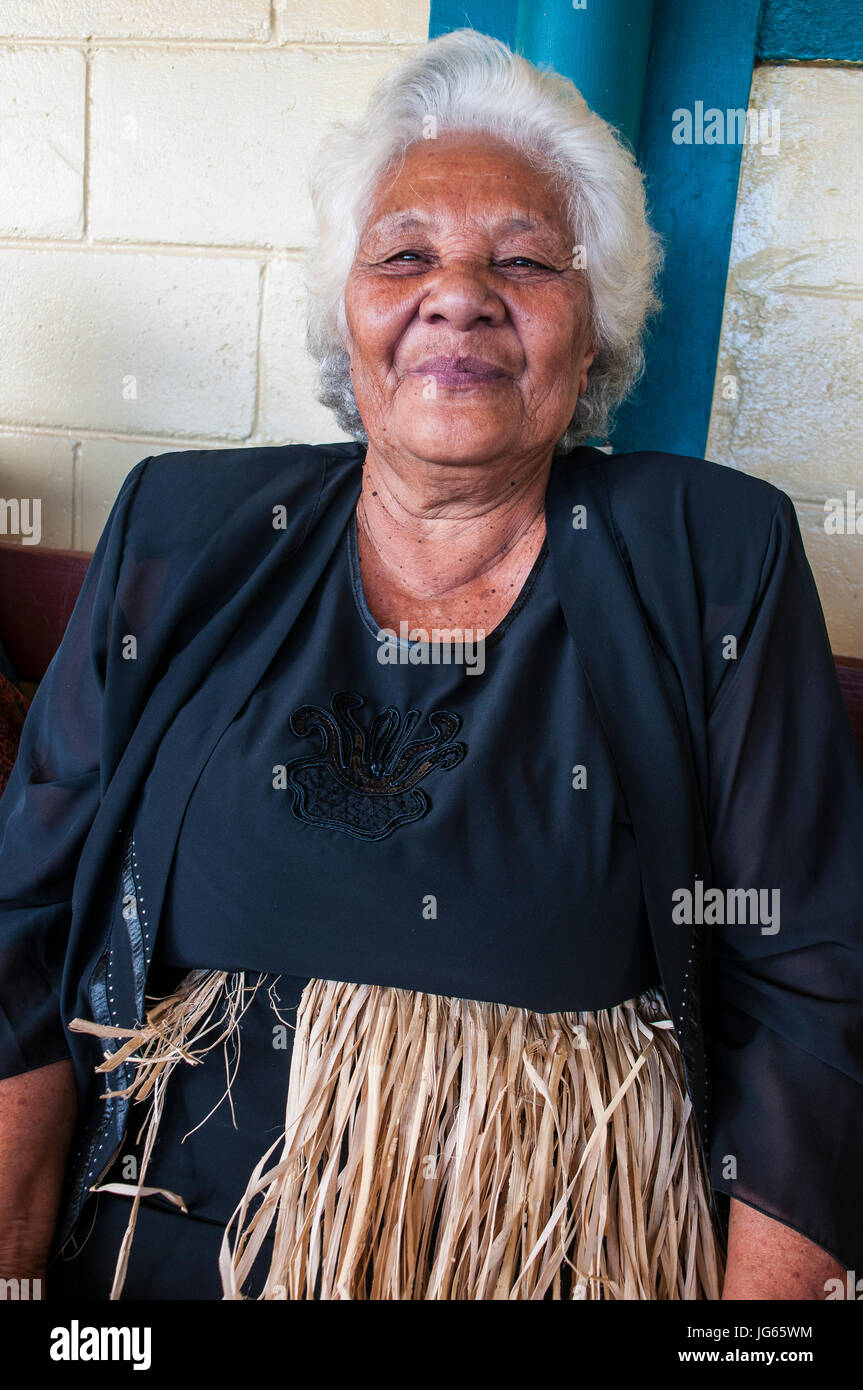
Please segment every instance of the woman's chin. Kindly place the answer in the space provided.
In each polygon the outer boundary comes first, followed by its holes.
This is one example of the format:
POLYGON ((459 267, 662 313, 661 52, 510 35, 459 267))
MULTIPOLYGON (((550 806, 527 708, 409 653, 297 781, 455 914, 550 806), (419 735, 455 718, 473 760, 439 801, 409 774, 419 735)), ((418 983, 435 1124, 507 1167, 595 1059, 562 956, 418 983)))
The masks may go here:
POLYGON ((523 440, 518 431, 506 427, 506 422, 479 412, 450 412, 439 404, 434 412, 418 413, 400 424, 400 429, 386 431, 390 442, 398 442, 399 449, 432 462, 468 465, 498 458, 509 453, 520 453, 523 448, 523 440))

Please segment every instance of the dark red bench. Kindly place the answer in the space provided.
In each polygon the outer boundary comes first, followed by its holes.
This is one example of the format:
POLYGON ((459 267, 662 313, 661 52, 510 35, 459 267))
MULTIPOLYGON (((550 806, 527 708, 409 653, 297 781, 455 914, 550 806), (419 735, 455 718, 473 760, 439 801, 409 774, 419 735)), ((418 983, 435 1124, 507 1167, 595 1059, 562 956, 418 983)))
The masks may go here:
POLYGON ((40 680, 59 644, 73 608, 91 557, 90 553, 4 544, 0 548, 0 638, 11 664, 23 686, 32 688, 40 680))
MULTIPOLYGON (((27 694, 31 694, 46 668, 62 637, 90 559, 87 553, 16 545, 0 545, 0 638, 27 694)), ((863 758, 863 658, 835 656, 837 672, 859 749, 863 758)))

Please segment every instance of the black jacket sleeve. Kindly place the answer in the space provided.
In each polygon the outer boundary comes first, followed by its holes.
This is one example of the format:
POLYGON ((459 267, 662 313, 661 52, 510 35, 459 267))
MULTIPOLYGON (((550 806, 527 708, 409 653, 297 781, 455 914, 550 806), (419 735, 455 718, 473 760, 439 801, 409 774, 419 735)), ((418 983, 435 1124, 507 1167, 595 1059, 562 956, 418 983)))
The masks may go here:
POLYGON ((134 467, 124 481, 99 540, 62 641, 37 690, 24 723, 17 758, 0 803, 0 1080, 70 1056, 60 1016, 59 989, 71 918, 77 860, 103 792, 102 733, 106 664, 128 509, 147 459, 134 467))
POLYGON ((838 681, 819 599, 790 498, 780 492, 772 523, 757 599, 730 665, 709 713, 710 806, 709 829, 715 883, 726 892, 733 888, 766 890, 758 920, 728 921, 728 916, 751 917, 737 908, 715 927, 707 1042, 713 1081, 711 1185, 794 1228, 851 1268, 863 1269, 863 773, 838 681))

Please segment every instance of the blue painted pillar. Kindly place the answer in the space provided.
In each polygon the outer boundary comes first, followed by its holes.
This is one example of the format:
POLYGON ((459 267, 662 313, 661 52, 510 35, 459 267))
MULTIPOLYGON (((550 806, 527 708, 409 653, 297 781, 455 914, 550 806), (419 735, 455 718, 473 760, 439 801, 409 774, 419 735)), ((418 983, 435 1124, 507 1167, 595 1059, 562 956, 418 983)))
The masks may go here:
POLYGON ((537 65, 546 64, 571 79, 581 91, 589 106, 621 131, 632 149, 637 148, 648 61, 654 0, 556 0, 552 3, 538 3, 534 0, 519 0, 515 28, 515 49, 537 65))
POLYGON ((707 440, 742 147, 739 143, 674 142, 675 114, 682 111, 696 112, 696 103, 722 111, 748 108, 761 0, 722 0, 721 6, 706 0, 656 0, 655 24, 639 140, 639 159, 645 172, 651 221, 665 241, 667 255, 660 292, 664 307, 648 347, 646 376, 618 415, 611 437, 615 453, 641 449, 703 456, 707 440))
POLYGON ((430 10, 429 35, 431 39, 460 28, 471 28, 499 39, 514 49, 518 0, 431 0, 430 10))
POLYGON ((763 7, 763 48, 811 51, 817 26, 830 17, 831 40, 850 54, 863 53, 860 0, 820 0, 817 19, 806 19, 807 39, 802 39, 802 0, 583 0, 503 0, 431 0, 431 35, 467 25, 496 35, 539 66, 547 65, 572 79, 592 108, 622 132, 644 168, 651 221, 663 238, 668 253, 660 291, 665 309, 651 332, 646 375, 619 413, 610 439, 616 452, 651 448, 701 457, 706 446, 741 154, 740 144, 676 143, 673 134, 679 112, 713 109, 722 111, 747 109, 763 7), (788 36, 792 17, 797 29, 788 36))

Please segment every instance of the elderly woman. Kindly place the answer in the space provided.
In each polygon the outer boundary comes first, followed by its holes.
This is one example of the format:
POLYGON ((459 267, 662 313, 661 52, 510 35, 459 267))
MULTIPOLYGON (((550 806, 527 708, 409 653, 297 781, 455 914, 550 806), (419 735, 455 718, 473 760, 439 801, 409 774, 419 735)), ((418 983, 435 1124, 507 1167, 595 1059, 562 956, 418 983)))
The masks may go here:
POLYGON ((1 814, 4 1275, 45 1276, 51 1298, 561 1299, 824 1298, 828 1281, 863 1260, 861 950, 863 783, 793 505, 776 487, 702 460, 655 454, 608 455, 588 446, 638 375, 658 256, 633 158, 567 80, 535 69, 497 42, 465 30, 431 43, 381 83, 362 122, 331 135, 316 171, 310 344, 321 365, 322 395, 356 443, 162 455, 139 462, 121 488, 61 647, 35 698, 1 814))

